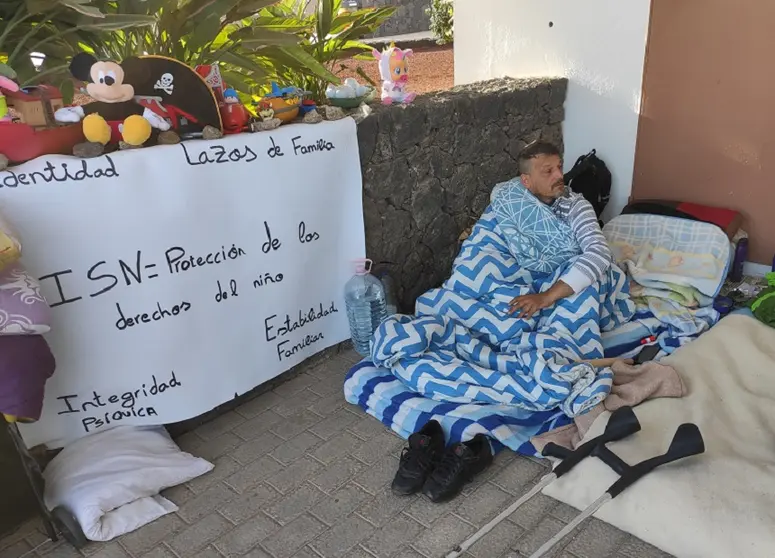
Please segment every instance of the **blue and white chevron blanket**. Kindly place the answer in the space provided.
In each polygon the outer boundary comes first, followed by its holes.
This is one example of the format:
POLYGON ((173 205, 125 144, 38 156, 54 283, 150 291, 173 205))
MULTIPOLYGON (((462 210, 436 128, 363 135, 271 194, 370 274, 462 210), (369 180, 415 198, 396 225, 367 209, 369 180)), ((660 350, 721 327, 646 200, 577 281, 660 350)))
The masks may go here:
POLYGON ((439 288, 430 290, 417 299, 415 316, 396 315, 383 322, 375 335, 371 362, 365 361, 351 369, 345 381, 345 397, 406 438, 431 418, 440 420, 450 442, 468 439, 480 431, 515 452, 534 453, 529 440, 532 436, 563 425, 601 402, 611 390, 612 378, 611 370, 600 370, 580 361, 603 357, 601 333, 629 321, 635 309, 629 297, 627 276, 614 265, 605 279, 530 318, 520 319, 508 313, 509 303, 514 297, 548 289, 575 259, 571 259, 551 273, 532 272, 519 265, 489 207, 462 245, 449 279, 439 288))

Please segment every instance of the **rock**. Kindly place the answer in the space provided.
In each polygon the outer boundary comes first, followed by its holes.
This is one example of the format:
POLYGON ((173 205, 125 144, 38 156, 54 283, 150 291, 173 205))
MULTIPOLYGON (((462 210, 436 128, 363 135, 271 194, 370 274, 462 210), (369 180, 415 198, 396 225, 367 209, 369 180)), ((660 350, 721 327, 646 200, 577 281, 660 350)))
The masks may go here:
POLYGON ((360 106, 350 111, 349 115, 354 119, 356 123, 359 123, 366 119, 373 112, 371 108, 368 104, 362 103, 360 106))
POLYGON ((0 171, 4 170, 9 166, 9 162, 8 158, 4 155, 0 153, 0 171))
POLYGON ((282 120, 275 118, 271 118, 266 120, 252 122, 250 125, 251 132, 269 131, 277 128, 282 124, 282 120))
POLYGON ((342 119, 347 116, 342 108, 328 105, 323 105, 325 106, 320 107, 324 119, 329 121, 333 121, 342 119))
POLYGON ((417 186, 412 193, 411 212, 419 229, 425 229, 438 215, 443 213, 438 210, 442 207, 444 199, 444 192, 438 178, 430 177, 417 186))
POLYGON ((105 151, 105 146, 98 142, 84 142, 75 145, 73 148, 73 155, 82 158, 93 158, 102 155, 105 151))
POLYGON ((122 140, 120 141, 119 142, 119 149, 122 150, 127 150, 138 149, 142 147, 140 144, 140 146, 134 145, 129 144, 122 140))
MULTIPOLYGON (((365 105, 347 112, 358 122, 358 141, 363 183, 363 201, 368 257, 375 261, 393 261, 400 307, 411 312, 414 307, 415 297, 440 284, 448 276, 461 242, 470 235, 472 226, 489 203, 492 186, 515 177, 517 153, 528 143, 538 138, 550 139, 562 150, 562 122, 567 80, 546 78, 520 79, 507 78, 472 84, 420 97, 410 105, 365 105)), ((324 106, 317 109, 326 120, 341 119, 346 113, 336 107, 324 106)))
POLYGON ((312 109, 303 116, 302 121, 308 124, 315 124, 319 123, 323 121, 323 117, 318 113, 316 109, 312 109))
POLYGON ((215 140, 223 138, 224 134, 218 129, 212 126, 206 125, 202 131, 202 135, 203 139, 208 140, 215 140))
POLYGON ((163 145, 172 145, 177 144, 181 142, 180 136, 175 132, 171 130, 166 131, 162 131, 158 136, 157 140, 158 144, 163 145))

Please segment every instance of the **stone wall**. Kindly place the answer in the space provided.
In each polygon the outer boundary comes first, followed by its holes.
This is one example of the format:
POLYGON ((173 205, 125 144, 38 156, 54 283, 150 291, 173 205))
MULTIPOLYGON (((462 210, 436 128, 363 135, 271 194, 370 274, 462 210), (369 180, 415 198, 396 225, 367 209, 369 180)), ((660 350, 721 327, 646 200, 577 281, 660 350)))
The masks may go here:
POLYGON ((430 17, 424 12, 430 5, 430 0, 362 0, 362 7, 365 8, 371 7, 396 6, 396 11, 393 16, 383 23, 377 31, 371 37, 384 37, 411 33, 428 31, 430 27, 430 17))
POLYGON ((458 87, 449 91, 419 97, 413 104, 406 106, 375 106, 374 112, 359 124, 358 133, 364 188, 364 213, 368 256, 375 262, 392 262, 391 270, 399 290, 399 300, 402 310, 412 312, 415 298, 428 289, 439 285, 448 275, 458 250, 460 234, 473 224, 488 204, 493 185, 516 176, 516 156, 526 144, 538 138, 552 141, 562 148, 562 125, 567 82, 563 79, 502 79, 458 87))

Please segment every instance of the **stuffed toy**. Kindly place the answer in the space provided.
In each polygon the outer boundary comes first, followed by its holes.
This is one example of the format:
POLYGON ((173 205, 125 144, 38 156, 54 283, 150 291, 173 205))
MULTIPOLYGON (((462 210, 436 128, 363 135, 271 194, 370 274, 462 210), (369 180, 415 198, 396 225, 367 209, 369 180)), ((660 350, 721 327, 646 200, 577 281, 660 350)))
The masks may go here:
POLYGON ((58 122, 73 123, 82 121, 83 131, 88 142, 104 146, 110 143, 114 144, 120 140, 131 147, 140 147, 150 138, 153 128, 163 131, 170 130, 170 123, 154 112, 135 101, 135 89, 132 83, 132 73, 142 72, 142 64, 139 58, 129 58, 120 64, 112 61, 99 61, 89 53, 78 53, 71 62, 70 71, 74 77, 87 83, 86 91, 95 101, 83 106, 65 107, 55 111, 55 118, 58 122))
POLYGON ((135 100, 171 124, 173 130, 182 138, 201 137, 203 133, 210 139, 222 137, 223 125, 218 98, 206 79, 190 66, 176 59, 157 55, 143 55, 136 59, 139 62, 132 65, 132 82, 135 92, 135 100))
POLYGON ((381 52, 374 48, 373 55, 379 62, 379 68, 382 84, 381 97, 383 104, 389 105, 395 103, 411 103, 417 97, 415 93, 404 91, 408 80, 408 58, 414 54, 411 49, 403 50, 392 44, 389 48, 381 52))

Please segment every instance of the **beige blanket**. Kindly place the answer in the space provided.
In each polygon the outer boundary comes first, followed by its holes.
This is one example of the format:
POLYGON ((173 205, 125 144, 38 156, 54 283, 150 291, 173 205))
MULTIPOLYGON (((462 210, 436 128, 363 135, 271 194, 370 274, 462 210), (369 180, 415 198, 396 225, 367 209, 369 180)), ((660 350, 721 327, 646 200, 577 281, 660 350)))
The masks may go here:
MULTIPOLYGON (((696 340, 662 361, 679 371, 688 393, 683 399, 654 399, 634 408, 643 429, 626 440, 608 445, 630 464, 665 452, 679 423, 695 422, 705 438, 706 453, 657 469, 600 509, 596 516, 680 558, 772 558, 775 554, 775 330, 745 316, 730 316, 696 340)), ((545 490, 546 494, 580 509, 591 503, 618 478, 597 459, 589 458, 545 490)), ((586 434, 585 439, 600 435, 610 414, 605 411, 586 434)))

